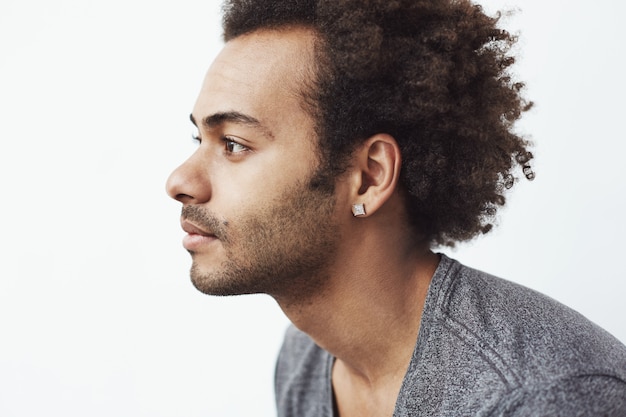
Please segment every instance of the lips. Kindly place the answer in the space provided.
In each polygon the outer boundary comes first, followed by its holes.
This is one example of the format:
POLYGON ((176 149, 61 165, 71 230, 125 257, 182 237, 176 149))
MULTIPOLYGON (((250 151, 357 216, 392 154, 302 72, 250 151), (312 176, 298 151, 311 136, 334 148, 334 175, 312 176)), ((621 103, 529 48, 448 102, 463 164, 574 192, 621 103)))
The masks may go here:
POLYGON ((187 220, 182 218, 181 222, 181 226, 184 231, 189 234, 192 235, 210 236, 214 237, 216 236, 212 233, 204 230, 187 220))
POLYGON ((185 219, 181 219, 181 228, 188 234, 183 239, 183 247, 189 251, 196 252, 212 242, 217 240, 217 237, 211 232, 203 229, 185 219))

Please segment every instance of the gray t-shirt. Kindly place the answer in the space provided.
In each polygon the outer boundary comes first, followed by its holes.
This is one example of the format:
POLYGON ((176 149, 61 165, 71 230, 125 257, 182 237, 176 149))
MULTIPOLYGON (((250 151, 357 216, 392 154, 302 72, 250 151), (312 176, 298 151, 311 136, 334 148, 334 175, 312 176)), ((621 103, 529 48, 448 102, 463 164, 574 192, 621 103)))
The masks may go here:
MULTIPOLYGON (((424 416, 626 416, 626 347, 609 334, 574 311, 543 295, 521 286, 466 267, 442 254, 440 263, 431 282, 423 313, 418 339, 396 403, 393 417, 424 416)), ((279 417, 333 417, 333 400, 331 373, 334 358, 296 328, 290 326, 279 356, 276 371, 276 398, 279 417)))

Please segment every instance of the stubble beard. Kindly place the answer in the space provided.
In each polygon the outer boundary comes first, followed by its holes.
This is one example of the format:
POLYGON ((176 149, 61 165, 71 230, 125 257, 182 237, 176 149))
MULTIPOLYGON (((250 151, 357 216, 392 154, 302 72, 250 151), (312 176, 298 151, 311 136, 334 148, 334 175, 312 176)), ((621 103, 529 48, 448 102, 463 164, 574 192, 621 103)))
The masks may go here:
POLYGON ((339 239, 339 230, 331 220, 335 205, 334 194, 327 189, 300 183, 280 194, 280 199, 265 207, 257 207, 225 222, 219 221, 211 214, 200 212, 198 207, 191 214, 197 222, 211 225, 222 244, 227 258, 218 266, 214 266, 210 272, 203 271, 195 258, 191 270, 191 279, 196 288, 206 294, 219 296, 264 293, 289 302, 298 302, 321 292, 328 277, 328 267, 336 250, 339 239))

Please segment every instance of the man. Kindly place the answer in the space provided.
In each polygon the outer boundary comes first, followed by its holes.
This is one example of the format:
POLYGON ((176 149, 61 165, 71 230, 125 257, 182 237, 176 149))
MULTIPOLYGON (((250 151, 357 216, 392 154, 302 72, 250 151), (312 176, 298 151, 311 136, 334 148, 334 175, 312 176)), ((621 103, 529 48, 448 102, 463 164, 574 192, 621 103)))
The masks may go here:
POLYGON ((434 246, 466 240, 490 230, 490 222, 519 171, 532 180, 528 143, 513 132, 513 124, 530 105, 520 96, 523 85, 511 79, 507 72, 514 59, 507 54, 514 38, 467 0, 229 0, 224 7, 225 47, 211 65, 191 116, 198 129, 198 150, 168 179, 168 193, 183 204, 181 222, 186 234, 183 246, 192 254, 191 280, 200 291, 215 295, 265 293, 274 297, 294 326, 288 330, 275 372, 278 416, 311 416, 626 415, 626 347, 578 314, 538 293, 464 266, 431 250, 434 246))

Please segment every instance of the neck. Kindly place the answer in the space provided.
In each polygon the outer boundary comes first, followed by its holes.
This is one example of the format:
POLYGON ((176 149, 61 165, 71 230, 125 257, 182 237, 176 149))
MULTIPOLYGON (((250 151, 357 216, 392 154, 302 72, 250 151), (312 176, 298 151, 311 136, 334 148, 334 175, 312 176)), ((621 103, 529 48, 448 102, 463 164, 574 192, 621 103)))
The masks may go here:
POLYGON ((323 292, 313 294, 304 302, 300 300, 294 304, 289 300, 277 298, 278 303, 294 325, 307 334, 320 346, 333 355, 350 374, 370 384, 405 373, 417 338, 422 311, 430 281, 440 259, 426 247, 413 245, 408 240, 404 242, 393 233, 382 234, 364 233, 346 243, 336 256, 337 262, 331 267, 330 277, 323 292))

